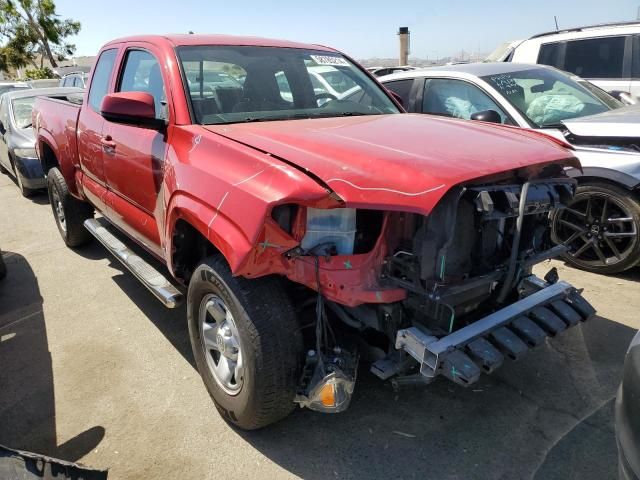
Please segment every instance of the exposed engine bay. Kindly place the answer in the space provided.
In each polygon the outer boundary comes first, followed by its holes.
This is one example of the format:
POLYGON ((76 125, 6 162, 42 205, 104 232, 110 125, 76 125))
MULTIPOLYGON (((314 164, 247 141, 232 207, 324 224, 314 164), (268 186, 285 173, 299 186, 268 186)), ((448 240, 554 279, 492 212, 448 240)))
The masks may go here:
POLYGON ((574 287, 559 280, 554 269, 542 280, 531 274, 533 265, 561 254, 566 247, 553 244, 550 237, 550 216, 554 210, 565 208, 575 192, 576 183, 559 168, 535 179, 473 184, 455 187, 444 196, 429 216, 400 212, 357 212, 352 247, 344 244, 344 236, 339 235, 335 243, 314 231, 319 243, 287 252, 294 261, 312 257, 316 267, 315 302, 307 298, 307 305, 315 306, 315 320, 308 325, 310 332, 306 366, 297 401, 303 406, 323 411, 341 411, 347 407, 355 380, 358 346, 365 340, 371 348, 359 349, 373 353, 371 371, 383 380, 391 379, 395 386, 430 382, 440 374, 465 387, 478 380, 482 371, 489 373, 501 365, 505 356, 514 359, 554 335, 589 318, 595 312, 574 287), (405 292, 405 297, 398 301, 345 305, 324 296, 323 291, 328 277, 321 271, 322 265, 338 258, 347 265, 359 256, 374 255, 382 243, 387 250, 379 265, 373 266, 379 291, 399 289, 405 292), (357 222, 365 214, 367 222, 357 222))

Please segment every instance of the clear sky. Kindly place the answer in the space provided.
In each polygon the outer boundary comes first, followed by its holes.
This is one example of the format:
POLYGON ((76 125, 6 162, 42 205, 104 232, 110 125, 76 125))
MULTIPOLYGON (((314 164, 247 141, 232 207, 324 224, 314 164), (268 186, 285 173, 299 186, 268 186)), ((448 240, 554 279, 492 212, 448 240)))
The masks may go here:
POLYGON ((525 2, 514 0, 408 0, 401 1, 359 0, 262 0, 217 1, 213 0, 110 0, 106 1, 84 0, 56 0, 58 11, 63 17, 71 17, 82 22, 82 31, 73 41, 77 46, 77 55, 94 55, 103 43, 116 37, 144 33, 221 33, 260 36, 323 44, 338 48, 356 58, 396 57, 398 49, 397 28, 406 25, 411 31, 412 57, 430 58, 454 55, 463 49, 467 52, 489 52, 503 41, 524 38, 533 34, 554 29, 553 15, 557 15, 560 28, 611 21, 634 20, 637 16, 640 0, 530 0, 525 2))

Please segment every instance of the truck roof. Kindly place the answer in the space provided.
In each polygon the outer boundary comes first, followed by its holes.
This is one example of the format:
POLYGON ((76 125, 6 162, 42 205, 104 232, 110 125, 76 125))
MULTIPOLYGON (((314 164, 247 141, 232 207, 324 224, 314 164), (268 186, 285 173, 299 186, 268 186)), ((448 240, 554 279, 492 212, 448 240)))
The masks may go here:
POLYGON ((271 39, 249 36, 240 36, 217 34, 169 34, 165 35, 144 35, 125 37, 112 40, 107 45, 129 42, 136 42, 161 43, 168 44, 174 47, 179 46, 223 45, 260 46, 290 48, 321 50, 335 52, 336 50, 325 46, 295 42, 284 40, 271 39))

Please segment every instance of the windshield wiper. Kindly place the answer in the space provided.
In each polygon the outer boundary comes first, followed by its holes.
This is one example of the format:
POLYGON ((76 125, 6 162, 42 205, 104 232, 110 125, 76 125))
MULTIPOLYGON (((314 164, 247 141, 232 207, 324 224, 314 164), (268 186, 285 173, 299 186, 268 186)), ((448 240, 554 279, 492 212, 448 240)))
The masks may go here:
POLYGON ((217 125, 240 123, 251 123, 275 121, 282 121, 300 119, 331 118, 331 117, 352 116, 379 115, 381 114, 379 113, 347 112, 326 112, 319 115, 315 115, 307 113, 301 113, 289 115, 281 117, 247 117, 242 119, 213 123, 217 125))

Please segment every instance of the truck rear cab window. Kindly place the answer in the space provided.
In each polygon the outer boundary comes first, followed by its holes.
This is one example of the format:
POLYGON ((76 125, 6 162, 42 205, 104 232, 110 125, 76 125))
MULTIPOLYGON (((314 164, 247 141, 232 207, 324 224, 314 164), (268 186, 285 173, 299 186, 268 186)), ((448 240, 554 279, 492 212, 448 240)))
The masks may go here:
POLYGON ((142 50, 130 50, 127 54, 123 72, 119 84, 118 92, 145 92, 151 94, 154 98, 156 118, 161 119, 167 119, 166 108, 166 96, 160 66, 156 58, 149 52, 142 50))
POLYGON ((567 42, 564 65, 564 70, 589 79, 608 79, 623 78, 623 69, 625 45, 625 36, 617 36, 615 37, 606 37, 581 40, 576 40, 567 42))
POLYGON ((102 52, 95 69, 92 79, 88 100, 91 107, 94 111, 99 112, 102 100, 107 93, 109 88, 109 84, 117 53, 117 49, 109 49, 102 52))

